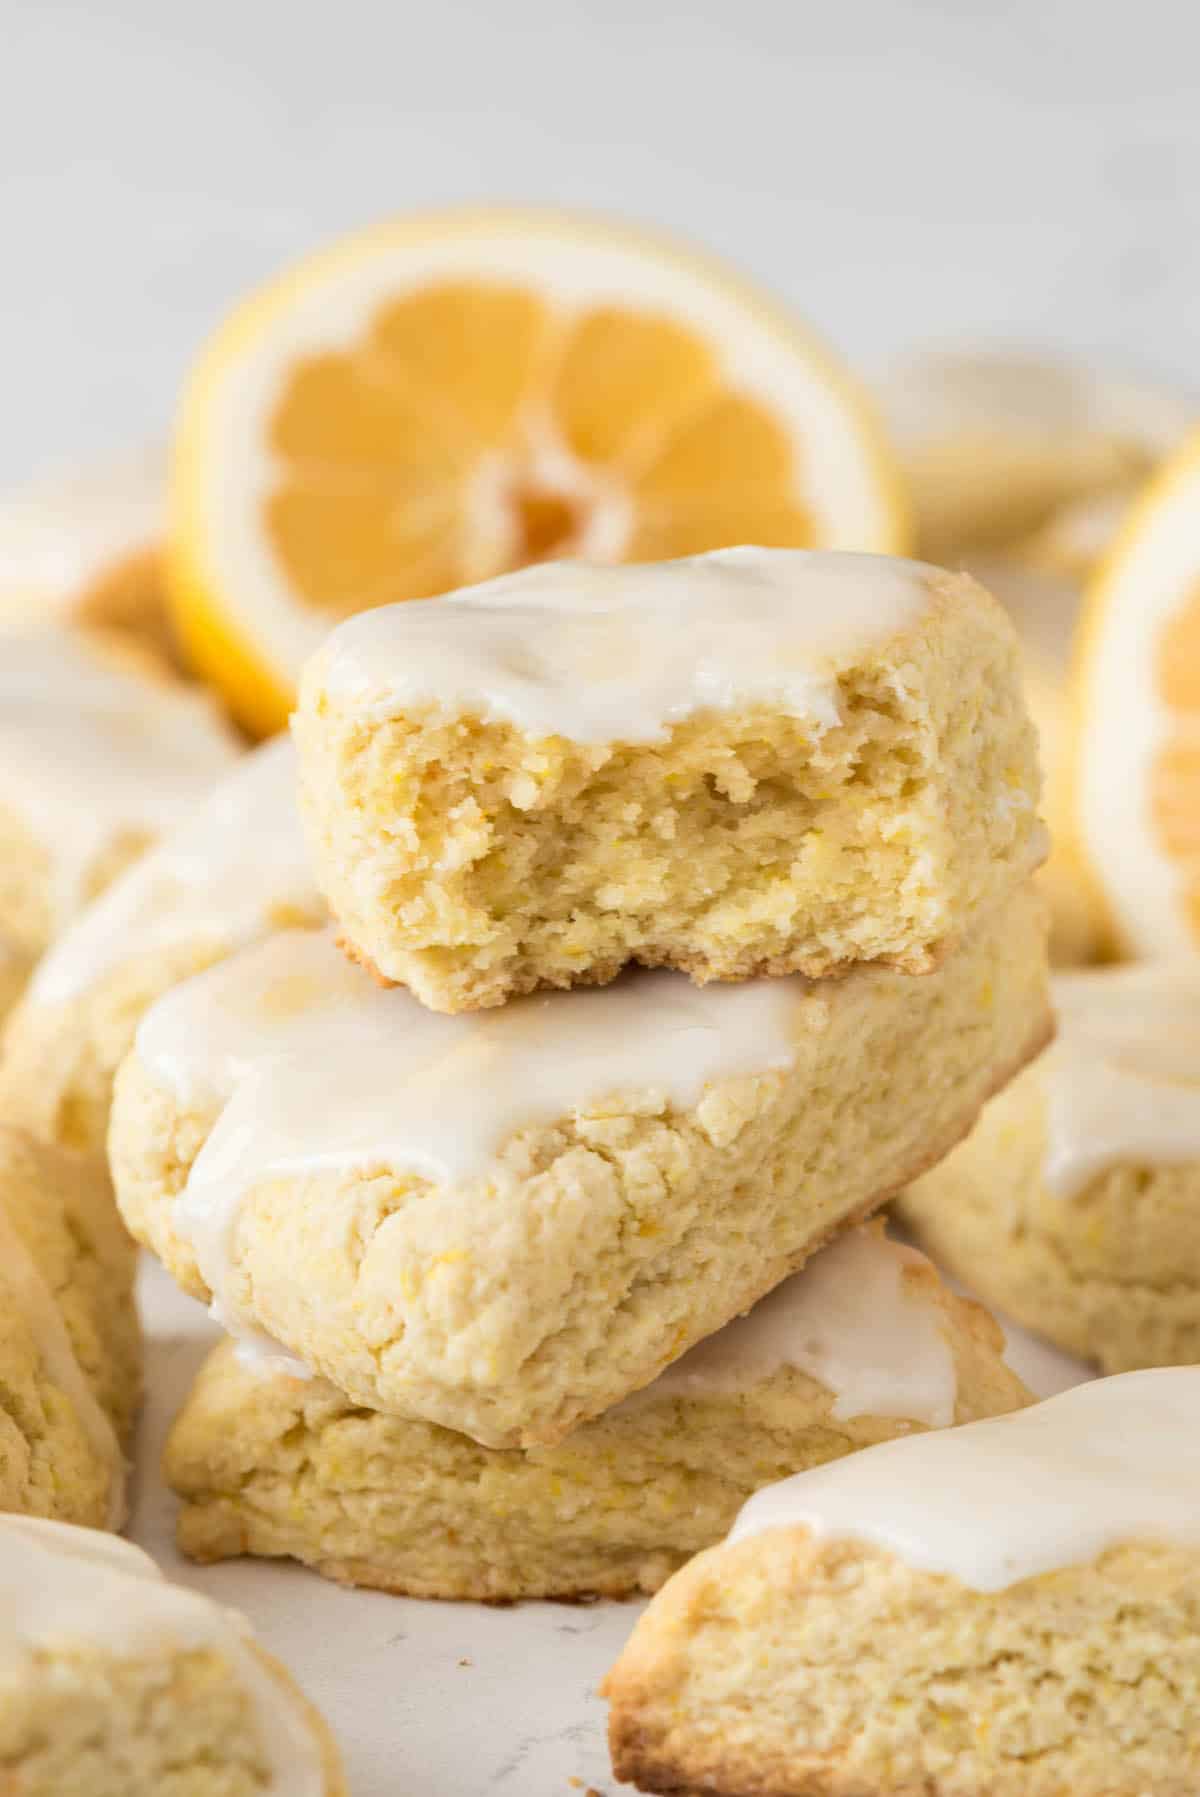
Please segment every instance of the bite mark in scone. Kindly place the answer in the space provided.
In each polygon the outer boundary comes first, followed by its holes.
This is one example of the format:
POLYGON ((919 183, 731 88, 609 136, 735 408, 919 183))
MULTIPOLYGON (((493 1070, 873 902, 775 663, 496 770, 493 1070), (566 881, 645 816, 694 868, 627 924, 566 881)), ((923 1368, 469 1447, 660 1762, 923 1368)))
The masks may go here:
POLYGON ((104 1152, 115 1071, 133 1042, 139 1020, 151 1003, 171 987, 252 941, 284 927, 316 927, 326 912, 313 883, 296 807, 294 751, 284 736, 247 755, 182 822, 89 906, 43 956, 22 1002, 11 1016, 0 1056, 0 1115, 53 1142, 99 1154, 104 1152))
POLYGON ((104 1165, 42 1144, 22 1132, 0 1125, 0 1510, 106 1527, 118 1527, 125 1510, 125 1458, 141 1387, 141 1344, 133 1293, 135 1251, 119 1221, 104 1165))
POLYGON ((698 988, 670 973, 635 974, 615 986, 522 1001, 475 1017, 436 1016, 402 990, 380 990, 320 932, 278 937, 179 987, 148 1012, 118 1080, 109 1145, 124 1218, 192 1293, 216 1298, 221 1319, 243 1334, 265 1333, 364 1406, 443 1424, 492 1447, 548 1445, 650 1381, 695 1342, 752 1305, 845 1224, 865 1216, 963 1136, 986 1097, 1048 1038, 1044 908, 1027 890, 987 917, 942 968, 921 980, 876 967, 815 985, 800 978, 698 988))
POLYGON ((653 1591, 690 1556, 720 1538, 747 1497, 765 1483, 895 1435, 998 1413, 1028 1402, 1028 1392, 1002 1361, 1003 1335, 988 1313, 948 1292, 925 1257, 886 1239, 878 1225, 846 1232, 749 1313, 693 1348, 651 1385, 549 1449, 489 1449, 437 1425, 356 1408, 330 1384, 244 1364, 228 1340, 211 1355, 174 1427, 164 1459, 164 1474, 183 1500, 178 1534, 184 1551, 204 1562, 242 1553, 298 1558, 335 1580, 423 1597, 499 1600, 627 1595, 653 1591))
POLYGON ((931 1251, 982 1296, 1072 1354, 1097 1361, 1106 1372, 1200 1361, 1200 980, 1187 966, 1147 964, 1059 974, 1053 991, 1062 1026, 1054 1049, 988 1106, 969 1139, 904 1194, 898 1209, 931 1251))
POLYGON ((1140 1373, 1088 1384, 1012 1415, 886 1443, 768 1488, 749 1501, 726 1542, 691 1561, 655 1598, 606 1681, 614 1770, 644 1791, 738 1797, 786 1791, 790 1797, 913 1797, 1182 1797, 1200 1780, 1200 1523, 1194 1498, 1200 1476, 1200 1367, 1140 1373))
POLYGON ((925 973, 952 949, 978 913, 1017 888, 1044 855, 1035 736, 1024 705, 1017 641, 1003 610, 969 579, 882 557, 738 549, 675 563, 621 569, 549 564, 441 599, 379 609, 343 623, 306 668, 294 725, 316 874, 356 958, 442 1012, 484 1008, 536 989, 609 981, 629 962, 682 969, 700 982, 792 973, 821 976, 869 961, 925 973))
POLYGON ((0 1770, 19 1797, 161 1797, 164 1792, 193 1797, 348 1797, 335 1745, 326 1726, 279 1664, 262 1651, 244 1618, 193 1591, 166 1583, 150 1558, 129 1543, 91 1530, 22 1517, 0 1516, 0 1770))

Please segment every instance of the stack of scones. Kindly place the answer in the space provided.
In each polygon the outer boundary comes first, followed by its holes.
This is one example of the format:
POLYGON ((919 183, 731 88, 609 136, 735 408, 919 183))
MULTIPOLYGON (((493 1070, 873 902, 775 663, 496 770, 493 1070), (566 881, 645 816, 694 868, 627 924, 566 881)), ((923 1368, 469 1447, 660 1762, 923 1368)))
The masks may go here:
MULTIPOLYGON (((27 1098, 102 1127, 126 1223, 227 1328, 176 1424, 166 1458, 189 1554, 293 1556, 340 1580, 424 1596, 510 1598, 649 1592, 726 1529, 761 1486, 893 1437, 1017 1410, 1030 1396, 1002 1359, 998 1326, 868 1218, 963 1139, 983 1106, 1050 1038, 1044 913, 1030 882, 1044 853, 1035 738, 1022 698, 1017 640, 1003 611, 969 578, 890 558, 753 549, 639 568, 547 563, 474 589, 361 614, 340 625, 307 666, 292 735, 242 764, 198 826, 223 843, 221 897, 164 905, 153 875, 119 883, 83 951, 67 936, 14 1021, 6 1077, 50 1063, 54 1028, 92 1044, 72 1103, 26 1071, 27 1098), (136 954, 120 906, 142 918, 136 954), (309 862, 293 814, 296 774, 309 862)), ((188 892, 187 844, 160 847, 158 879, 188 892)))

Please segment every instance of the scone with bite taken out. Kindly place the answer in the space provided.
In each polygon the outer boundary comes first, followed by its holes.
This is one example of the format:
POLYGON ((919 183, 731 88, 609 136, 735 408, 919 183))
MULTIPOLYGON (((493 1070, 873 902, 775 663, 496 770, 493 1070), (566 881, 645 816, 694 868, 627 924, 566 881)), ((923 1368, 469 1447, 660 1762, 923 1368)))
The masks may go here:
POLYGON ((125 1459, 141 1388, 141 1345, 133 1292, 135 1251, 118 1219, 104 1165, 38 1142, 22 1132, 0 1125, 0 1466, 0 1509, 99 1527, 118 1526, 125 1511, 125 1459))
POLYGON ((739 548, 671 563, 619 568, 547 563, 443 598, 381 608, 343 622, 306 666, 294 725, 316 874, 351 952, 386 980, 407 984, 424 1004, 447 1013, 496 1005, 531 989, 610 981, 628 962, 682 969, 699 982, 801 972, 816 977, 873 961, 920 973, 936 966, 979 913, 1016 890, 1044 855, 1035 736, 1023 702, 1016 636, 1003 610, 972 580, 888 557, 739 548))
POLYGON ((643 1390, 548 1449, 488 1449, 444 1428, 355 1407, 331 1385, 240 1360, 229 1340, 212 1354, 172 1432, 164 1463, 166 1477, 183 1499, 178 1536, 185 1552, 204 1561, 240 1554, 291 1556, 340 1581, 424 1597, 486 1600, 626 1595, 654 1591, 687 1557, 721 1538, 744 1500, 765 1483, 892 1436, 1010 1410, 1028 1401, 1028 1392, 1001 1359, 1003 1337, 986 1311, 951 1294, 922 1255, 888 1240, 876 1224, 846 1232, 748 1313, 692 1349, 643 1390))
POLYGON ((749 1500, 726 1542, 691 1561, 654 1599, 606 1682, 615 1775, 649 1793, 734 1797, 1132 1797, 1182 1797, 1200 1787, 1200 1427, 1200 1367, 1134 1373, 1081 1386, 1016 1414, 882 1444, 768 1488, 749 1500))
POLYGON ((188 816, 84 911, 43 957, 22 1002, 11 1017, 0 1057, 0 1115, 63 1145, 104 1153, 115 1070, 132 1045, 138 1022, 151 1003, 175 984, 257 938, 283 927, 316 926, 326 915, 311 878, 296 807, 294 750, 286 736, 263 746, 238 763, 188 816))
POLYGON ((452 1427, 489 1447, 548 1446, 652 1380, 685 1350, 754 1304, 846 1223, 866 1216, 962 1137, 984 1100, 1047 1040, 1045 914, 1028 890, 981 919, 966 942, 925 979, 874 966, 816 984, 799 976, 699 988, 674 973, 637 973, 612 986, 517 1000, 497 1011, 449 1018, 426 1010, 403 988, 382 988, 342 955, 328 932, 287 932, 177 986, 147 1012, 117 1079, 109 1144, 122 1215, 191 1293, 214 1299, 217 1316, 242 1336, 268 1335, 362 1406, 452 1427))
POLYGON ((0 630, 0 930, 31 956, 39 955, 87 903, 201 799, 236 760, 240 747, 209 697, 172 679, 154 658, 112 636, 52 629, 8 634, 0 630))
POLYGON ((17 1797, 312 1797, 348 1797, 333 1737, 282 1667, 260 1648, 246 1619, 194 1591, 167 1583, 149 1557, 128 1542, 87 1529, 22 1517, 0 1516, 0 1764, 5 1789, 17 1797))
POLYGON ((1053 1049, 988 1106, 968 1140, 905 1192, 898 1209, 932 1253, 979 1294, 1070 1353, 1098 1362, 1105 1371, 1200 1362, 1200 974, 1189 964, 1146 963, 1059 974, 1052 986, 1060 1030, 1053 1049))

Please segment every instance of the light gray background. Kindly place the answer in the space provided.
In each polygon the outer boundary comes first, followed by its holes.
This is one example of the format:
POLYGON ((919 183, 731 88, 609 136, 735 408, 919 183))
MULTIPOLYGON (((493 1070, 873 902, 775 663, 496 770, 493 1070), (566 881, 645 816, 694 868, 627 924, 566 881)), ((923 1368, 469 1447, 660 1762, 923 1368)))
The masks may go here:
POLYGON ((619 212, 705 241, 784 294, 858 362, 872 368, 897 348, 932 340, 1057 344, 1117 365, 1192 379, 1200 372, 1200 11, 1194 0, 799 0, 346 0, 0 0, 0 479, 10 481, 165 429, 180 374, 204 333, 246 287, 321 240, 400 207, 461 200, 547 201, 619 212))

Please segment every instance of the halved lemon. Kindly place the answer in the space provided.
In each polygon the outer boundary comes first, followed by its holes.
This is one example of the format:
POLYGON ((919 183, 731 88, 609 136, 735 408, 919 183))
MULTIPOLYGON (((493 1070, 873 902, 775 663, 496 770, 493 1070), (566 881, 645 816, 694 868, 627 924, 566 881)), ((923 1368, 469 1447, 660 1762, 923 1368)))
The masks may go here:
POLYGON ((1167 955, 1200 948, 1200 433, 1160 473, 1134 511, 1087 593, 1074 678, 1073 817, 1078 840, 1106 913, 1114 948, 1135 955, 1167 955))
POLYGON ((284 722, 302 661, 340 616, 384 603, 432 595, 540 559, 653 560, 741 543, 901 552, 908 547, 907 517, 891 461, 863 397, 830 353, 798 323, 717 266, 627 229, 564 216, 493 211, 416 216, 381 226, 300 264, 242 305, 209 343, 185 391, 176 437, 168 573, 176 628, 190 658, 249 727, 265 733, 284 722))

